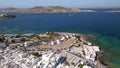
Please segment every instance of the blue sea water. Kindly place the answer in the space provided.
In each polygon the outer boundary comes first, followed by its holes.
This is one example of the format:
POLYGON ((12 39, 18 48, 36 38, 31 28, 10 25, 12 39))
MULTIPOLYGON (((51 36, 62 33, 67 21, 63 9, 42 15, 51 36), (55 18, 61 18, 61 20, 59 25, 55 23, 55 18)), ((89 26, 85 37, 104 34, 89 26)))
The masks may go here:
POLYGON ((10 13, 17 16, 16 18, 8 19, 0 19, 0 29, 2 32, 3 33, 38 33, 50 31, 65 32, 73 32, 90 33, 94 33, 102 35, 100 37, 93 41, 103 48, 104 51, 105 49, 105 56, 104 58, 107 63, 114 67, 119 68, 120 63, 119 59, 120 61, 120 13, 111 13, 105 12, 104 13, 105 9, 97 9, 97 12, 93 12, 89 13, 90 12, 82 13, 73 13, 73 15, 70 15, 70 13, 59 13, 47 14, 43 14, 25 13, 10 13))

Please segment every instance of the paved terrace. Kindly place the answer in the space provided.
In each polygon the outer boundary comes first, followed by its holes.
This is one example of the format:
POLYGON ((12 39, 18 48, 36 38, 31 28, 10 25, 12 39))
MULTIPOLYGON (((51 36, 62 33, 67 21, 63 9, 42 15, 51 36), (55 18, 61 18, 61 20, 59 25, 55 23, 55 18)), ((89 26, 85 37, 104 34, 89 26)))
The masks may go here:
POLYGON ((39 45, 38 48, 43 49, 52 49, 50 48, 59 49, 63 49, 71 47, 74 43, 75 41, 75 39, 68 39, 68 40, 61 43, 62 44, 52 45, 39 45))

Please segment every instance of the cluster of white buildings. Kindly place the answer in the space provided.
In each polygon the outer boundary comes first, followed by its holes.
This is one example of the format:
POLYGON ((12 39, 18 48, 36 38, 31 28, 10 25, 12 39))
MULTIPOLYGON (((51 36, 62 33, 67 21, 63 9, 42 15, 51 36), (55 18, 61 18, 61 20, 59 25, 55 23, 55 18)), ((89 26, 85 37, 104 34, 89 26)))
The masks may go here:
POLYGON ((1 68, 33 68, 34 64, 35 66, 36 64, 40 59, 41 58, 38 58, 28 53, 26 53, 16 48, 17 49, 11 50, 8 48, 7 48, 2 52, 0 54, 0 62, 1 68))
POLYGON ((43 54, 41 60, 32 68, 39 68, 37 67, 42 68, 60 68, 61 65, 66 58, 61 56, 60 54, 55 54, 57 53, 51 51, 45 54, 43 54))
POLYGON ((59 33, 60 35, 60 36, 56 38, 58 39, 52 40, 50 41, 50 45, 60 44, 68 39, 72 38, 75 39, 75 34, 73 33, 59 33))
MULTIPOLYGON (((3 68, 78 68, 79 64, 82 64, 83 66, 83 68, 92 68, 92 66, 87 65, 86 62, 96 65, 97 64, 96 60, 97 54, 95 53, 100 52, 100 50, 99 46, 93 46, 92 43, 86 42, 88 43, 82 44, 81 44, 78 42, 77 42, 73 44, 77 45, 81 45, 79 46, 73 46, 67 49, 61 50, 60 49, 60 53, 56 53, 58 52, 54 50, 54 49, 50 51, 46 51, 45 53, 45 50, 42 54, 42 56, 38 57, 37 57, 33 55, 29 52, 25 52, 20 49, 20 47, 18 47, 12 48, 16 45, 10 45, 3 50, 0 49, 0 68, 2 67, 3 68), (67 61, 70 65, 71 66, 64 65, 64 61, 67 61)), ((76 34, 72 33, 59 33, 58 32, 59 36, 55 38, 57 39, 50 40, 48 43, 49 45, 53 45, 60 44, 65 41, 69 39, 71 39, 71 38, 76 40, 76 34)), ((26 47, 24 48, 29 48, 29 45, 34 42, 32 41, 26 41, 23 45, 26 47)), ((37 50, 34 51, 39 52, 35 46, 34 46, 32 47, 37 50)), ((82 40, 80 42, 84 43, 85 42, 82 37, 82 40)), ((43 35, 39 35, 42 36, 48 36, 45 34, 43 35)))
POLYGON ((95 53, 100 52, 100 50, 98 46, 96 46, 84 45, 83 49, 84 48, 85 55, 85 59, 86 59, 90 60, 94 62, 96 60, 97 54, 95 53))
POLYGON ((56 52, 50 51, 46 52, 43 54, 41 55, 43 56, 37 57, 27 52, 25 52, 17 48, 12 50, 8 47, 6 49, 0 52, 0 67, 3 68, 60 68, 62 63, 64 62, 66 58, 61 56, 58 52, 58 55, 56 52))

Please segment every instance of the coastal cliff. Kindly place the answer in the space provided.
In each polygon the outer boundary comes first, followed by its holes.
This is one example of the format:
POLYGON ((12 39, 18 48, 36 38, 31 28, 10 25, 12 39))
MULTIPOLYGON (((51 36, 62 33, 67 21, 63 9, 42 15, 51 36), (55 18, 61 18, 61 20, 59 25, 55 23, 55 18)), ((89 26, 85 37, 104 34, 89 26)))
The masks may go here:
POLYGON ((97 12, 93 10, 82 10, 78 8, 70 8, 59 6, 49 6, 45 7, 41 6, 35 6, 37 7, 29 8, 20 9, 16 8, 12 8, 0 9, 1 12, 14 12, 27 13, 69 13, 82 12, 97 12))

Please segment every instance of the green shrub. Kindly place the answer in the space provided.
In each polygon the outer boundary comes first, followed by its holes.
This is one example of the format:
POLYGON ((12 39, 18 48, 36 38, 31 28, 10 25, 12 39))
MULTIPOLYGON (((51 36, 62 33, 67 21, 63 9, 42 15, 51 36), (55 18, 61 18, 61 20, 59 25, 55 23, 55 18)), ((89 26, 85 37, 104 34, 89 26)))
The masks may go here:
POLYGON ((35 57, 39 57, 43 55, 41 54, 40 54, 37 52, 32 52, 32 55, 37 56, 35 57))
POLYGON ((70 66, 69 62, 65 61, 64 64, 70 66))
POLYGON ((83 68, 83 64, 79 64, 78 67, 83 68))

